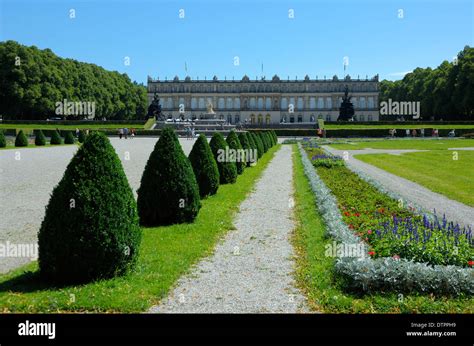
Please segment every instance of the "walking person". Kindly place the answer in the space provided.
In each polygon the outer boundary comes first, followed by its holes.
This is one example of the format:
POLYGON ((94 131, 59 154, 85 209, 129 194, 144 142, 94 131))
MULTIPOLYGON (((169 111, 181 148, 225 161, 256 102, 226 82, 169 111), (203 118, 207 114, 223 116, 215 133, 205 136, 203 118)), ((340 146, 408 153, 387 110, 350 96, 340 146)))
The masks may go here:
POLYGON ((79 135, 79 131, 80 132, 78 128, 77 127, 75 131, 76 139, 79 135))
POLYGON ((122 139, 123 134, 123 130, 121 127, 118 132, 119 134, 119 139, 122 139))
POLYGON ((406 137, 409 137, 410 135, 410 130, 408 129, 406 129, 405 133, 406 131, 406 137))

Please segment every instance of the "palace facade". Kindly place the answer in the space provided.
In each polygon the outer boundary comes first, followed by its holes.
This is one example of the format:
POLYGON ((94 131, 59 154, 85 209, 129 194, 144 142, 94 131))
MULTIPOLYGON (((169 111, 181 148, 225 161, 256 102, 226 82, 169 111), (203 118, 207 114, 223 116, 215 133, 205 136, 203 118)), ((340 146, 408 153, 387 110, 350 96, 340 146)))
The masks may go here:
POLYGON ((176 77, 172 80, 163 80, 148 78, 147 88, 149 105, 153 99, 156 92, 159 97, 162 108, 162 112, 166 118, 177 118, 181 117, 199 119, 206 113, 207 105, 211 103, 217 118, 223 119, 232 124, 244 123, 255 124, 302 123, 314 123, 319 118, 329 121, 336 121, 339 115, 339 109, 346 85, 349 89, 349 94, 355 110, 355 121, 379 121, 379 80, 378 75, 369 79, 351 79, 348 75, 343 79, 338 79, 336 75, 331 79, 310 79, 308 75, 302 80, 282 80, 276 75, 270 80, 263 79, 253 80, 246 76, 239 80, 219 80, 216 76, 211 80, 192 80, 189 76, 182 80, 176 77))

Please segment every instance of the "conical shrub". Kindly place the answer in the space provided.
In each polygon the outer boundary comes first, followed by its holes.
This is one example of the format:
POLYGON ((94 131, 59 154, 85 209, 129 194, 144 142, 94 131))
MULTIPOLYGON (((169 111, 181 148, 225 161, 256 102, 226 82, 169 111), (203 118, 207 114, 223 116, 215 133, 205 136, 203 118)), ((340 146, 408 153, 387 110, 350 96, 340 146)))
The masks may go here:
POLYGON ((250 132, 252 136, 255 143, 256 143, 258 154, 258 158, 260 158, 263 156, 264 152, 264 147, 261 139, 259 135, 258 137, 258 134, 254 132, 250 132))
POLYGON ((260 138, 262 142, 264 150, 264 154, 265 153, 268 151, 269 147, 269 145, 267 140, 264 134, 264 132, 260 131, 256 134, 260 137, 260 138))
POLYGON ((28 146, 28 139, 24 133, 23 130, 20 130, 16 137, 15 142, 15 147, 24 147, 28 146))
POLYGON ((35 145, 38 146, 42 146, 46 145, 46 139, 41 129, 36 131, 35 141, 35 145))
POLYGON ((78 141, 79 143, 83 143, 85 140, 86 136, 84 130, 80 130, 79 133, 78 137, 78 141))
POLYGON ((147 226, 155 226, 194 221, 201 207, 198 185, 190 162, 184 153, 174 131, 170 128, 164 128, 146 164, 138 191, 138 210, 141 224, 147 226))
POLYGON ((235 183, 238 175, 237 170, 236 163, 231 161, 227 154, 229 153, 228 149, 228 145, 221 133, 215 132, 213 135, 209 144, 212 152, 217 164, 219 172, 220 178, 220 184, 230 184, 235 183))
POLYGON ((39 265, 41 275, 52 281, 66 283, 82 283, 123 274, 133 267, 137 260, 141 238, 141 230, 139 226, 137 208, 133 193, 116 152, 105 135, 94 132, 79 149, 69 164, 59 184, 54 188, 38 235, 39 247, 39 265))
POLYGON ((250 143, 250 141, 249 136, 247 132, 241 132, 238 136, 240 142, 246 154, 246 162, 247 166, 251 166, 250 165, 257 160, 256 149, 255 151, 250 143))
POLYGON ((245 153, 237 135, 235 131, 231 130, 226 139, 226 141, 230 149, 233 149, 235 152, 235 160, 237 171, 239 175, 243 173, 246 166, 246 162, 245 153))
POLYGON ((62 142, 61 138, 59 134, 55 129, 52 133, 50 141, 51 146, 52 145, 58 145, 62 144, 62 142))
POLYGON ((64 143, 67 144, 74 144, 75 142, 74 136, 73 135, 71 131, 66 131, 65 135, 64 136, 64 143))
POLYGON ((196 141, 189 155, 189 159, 191 163, 199 188, 200 197, 203 198, 209 195, 213 195, 217 192, 219 185, 219 173, 218 168, 210 147, 205 136, 201 134, 196 141))
POLYGON ((276 130, 272 130, 271 132, 273 136, 275 145, 278 144, 278 137, 275 131, 276 130))
POLYGON ((0 131, 0 148, 2 148, 6 147, 6 139, 4 134, 3 131, 0 131))
POLYGON ((271 147, 273 147, 275 144, 274 139, 270 131, 266 131, 266 134, 269 140, 270 146, 271 147))
POLYGON ((258 160, 258 148, 256 142, 255 143, 254 138, 250 132, 246 132, 246 135, 248 139, 248 141, 252 149, 256 150, 257 154, 257 157, 256 157, 258 160))

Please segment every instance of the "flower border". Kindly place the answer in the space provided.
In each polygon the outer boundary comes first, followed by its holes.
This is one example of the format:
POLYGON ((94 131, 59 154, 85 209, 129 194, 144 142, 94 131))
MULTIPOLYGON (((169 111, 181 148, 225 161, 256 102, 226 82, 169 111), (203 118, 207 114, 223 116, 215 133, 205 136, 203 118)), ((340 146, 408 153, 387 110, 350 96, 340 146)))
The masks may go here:
MULTIPOLYGON (((367 256, 362 257, 336 257, 335 270, 344 280, 348 288, 365 292, 376 291, 389 291, 406 292, 417 291, 423 293, 431 293, 451 295, 457 295, 463 293, 474 294, 474 268, 463 268, 451 265, 437 265, 433 266, 404 259, 397 259, 389 257, 373 259, 367 256)), ((326 232, 334 239, 344 244, 362 244, 368 249, 359 237, 353 233, 343 221, 336 199, 318 175, 302 146, 299 142, 298 147, 307 179, 316 198, 317 206, 326 226, 326 232)), ((375 186, 381 191, 392 197, 396 195, 387 191, 371 179, 366 181, 375 186)))

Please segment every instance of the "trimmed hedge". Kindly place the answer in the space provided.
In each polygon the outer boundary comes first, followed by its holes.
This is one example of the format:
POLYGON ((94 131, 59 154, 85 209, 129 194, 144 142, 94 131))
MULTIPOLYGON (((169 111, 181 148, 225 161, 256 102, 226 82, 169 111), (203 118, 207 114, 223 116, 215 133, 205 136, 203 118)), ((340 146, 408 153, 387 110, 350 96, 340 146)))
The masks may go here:
POLYGON ((200 197, 203 198, 209 195, 213 195, 217 192, 219 185, 219 179, 220 179, 218 167, 210 147, 205 136, 201 134, 196 141, 189 155, 189 159, 191 163, 199 188, 200 197))
POLYGON ((28 139, 24 133, 23 130, 20 130, 16 137, 15 142, 15 147, 24 147, 28 146, 28 139))
POLYGON ((220 178, 220 184, 232 184, 236 182, 238 176, 236 163, 229 160, 229 158, 225 156, 228 149, 229 149, 227 143, 221 133, 215 132, 213 135, 209 144, 212 152, 216 161, 218 167, 220 178))
POLYGON ((73 135, 71 131, 66 131, 65 135, 64 136, 64 143, 67 144, 74 144, 75 142, 74 136, 73 135))
POLYGON ((243 148, 235 131, 233 129, 228 135, 226 139, 227 144, 228 144, 230 149, 234 149, 236 154, 235 156, 235 160, 237 171, 239 175, 243 173, 246 166, 246 161, 245 154, 243 150, 243 148))
POLYGON ((0 148, 2 148, 6 147, 6 139, 4 134, 3 131, 0 131, 0 148))
POLYGON ((263 156, 264 152, 264 147, 262 142, 260 136, 257 135, 257 133, 252 132, 248 132, 251 134, 254 141, 256 145, 258 154, 258 158, 260 158, 263 156))
POLYGON ((50 143, 52 145, 58 145, 62 144, 62 142, 61 138, 59 134, 55 129, 51 134, 50 143))
POLYGON ((201 207, 198 184, 190 161, 185 155, 174 131, 170 128, 164 128, 146 164, 138 191, 138 197, 137 201, 140 223, 145 226, 159 226, 194 221, 201 207))
POLYGON ((39 266, 41 275, 48 280, 67 284, 88 282, 124 274, 134 267, 137 259, 141 240, 141 230, 139 226, 136 202, 120 161, 114 149, 105 135, 94 132, 79 149, 70 162, 59 184, 54 188, 38 235, 39 247, 39 266))
POLYGON ((238 137, 243 149, 247 152, 246 158, 246 162, 247 166, 249 166, 254 162, 256 161, 257 157, 252 153, 254 153, 254 149, 251 144, 250 141, 250 136, 249 134, 245 132, 241 132, 238 136, 238 137))
POLYGON ((79 143, 83 143, 85 140, 86 136, 84 130, 80 130, 79 133, 78 137, 78 141, 79 143))
POLYGON ((41 130, 37 130, 36 132, 35 141, 35 145, 38 146, 42 146, 46 145, 46 139, 42 131, 41 130))

